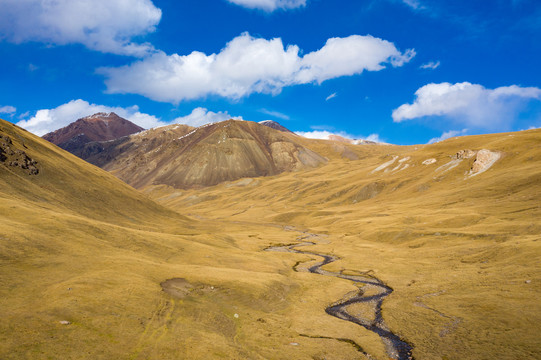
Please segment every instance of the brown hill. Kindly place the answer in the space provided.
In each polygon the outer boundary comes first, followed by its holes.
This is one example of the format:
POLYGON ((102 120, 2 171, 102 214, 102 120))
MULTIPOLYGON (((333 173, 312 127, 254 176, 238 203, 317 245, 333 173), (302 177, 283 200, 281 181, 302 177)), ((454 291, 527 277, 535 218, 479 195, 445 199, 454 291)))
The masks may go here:
POLYGON ((86 144, 93 141, 105 141, 112 140, 139 132, 144 129, 112 112, 110 113, 97 113, 93 115, 79 119, 65 127, 44 135, 43 138, 55 144, 64 149, 73 153, 79 151, 80 148, 86 144))
MULTIPOLYGON (((352 274, 374 274, 395 291, 383 304, 382 313, 387 325, 414 346, 413 355, 415 359, 534 359, 538 349, 541 326, 540 294, 541 224, 541 129, 511 133, 459 137, 429 145, 404 146, 384 145, 362 146, 342 145, 359 156, 357 160, 340 159, 332 154, 336 143, 324 141, 310 143, 310 147, 331 159, 327 164, 298 174, 285 173, 273 178, 260 178, 255 185, 246 179, 235 183, 181 192, 163 187, 148 187, 145 192, 164 204, 210 220, 230 219, 242 223, 278 223, 289 229, 308 229, 312 233, 327 234, 325 240, 312 247, 296 248, 303 251, 317 251, 341 258, 340 262, 326 265, 326 270, 352 274)), ((290 261, 295 271, 301 271, 304 261, 312 256, 299 255, 290 261)), ((365 339, 359 342, 368 353, 377 355, 365 339)), ((363 310, 357 305, 350 305, 349 314, 360 314, 363 310)), ((301 241, 318 242, 305 233, 301 241)), ((365 287, 361 291, 373 295, 373 288, 365 287)), ((371 358, 384 359, 395 358, 382 354, 371 358)), ((306 329, 312 329, 314 322, 307 321, 306 329)), ((276 238, 276 245, 289 242, 276 238)), ((355 288, 350 287, 350 299, 355 288)), ((308 264, 312 267, 319 258, 308 264)))
POLYGON ((153 202, 113 176, 81 160, 46 141, 4 120, 0 120, 0 198, 11 199, 18 206, 25 204, 31 204, 41 209, 53 209, 77 216, 82 215, 102 221, 114 221, 116 225, 123 222, 130 223, 136 220, 141 224, 149 218, 149 211, 164 217, 171 216, 170 212, 153 202))
POLYGON ((108 144, 88 144, 82 157, 88 161, 109 171, 136 188, 140 188, 149 185, 163 184, 178 188, 185 188, 215 185, 222 182, 248 177, 269 176, 306 167, 313 167, 325 162, 326 159, 302 145, 297 135, 281 132, 254 122, 229 120, 224 122, 206 125, 195 129, 182 125, 173 125, 143 132, 108 144), (95 151, 90 148, 94 146, 102 147, 95 151))
POLYGON ((74 151, 73 154, 97 166, 102 167, 112 162, 116 162, 120 158, 124 158, 133 154, 144 154, 152 151, 164 144, 168 143, 181 137, 196 129, 188 125, 176 124, 150 129, 132 136, 126 136, 114 140, 104 141, 96 141, 88 143, 74 151))
POLYGON ((281 131, 285 132, 292 133, 292 131, 283 126, 277 122, 275 121, 270 120, 266 120, 264 121, 260 121, 259 124, 281 131))

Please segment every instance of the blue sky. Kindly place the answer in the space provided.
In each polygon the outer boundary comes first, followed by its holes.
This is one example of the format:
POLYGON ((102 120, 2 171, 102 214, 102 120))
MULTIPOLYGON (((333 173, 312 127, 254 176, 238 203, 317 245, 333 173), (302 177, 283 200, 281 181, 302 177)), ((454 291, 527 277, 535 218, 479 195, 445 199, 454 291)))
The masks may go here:
POLYGON ((355 138, 366 138, 399 144, 427 143, 452 136, 528 129, 541 126, 541 40, 541 3, 537 0, 371 0, 60 0, 53 2, 41 0, 0 0, 0 116, 40 135, 64 126, 80 117, 100 111, 114 111, 146 128, 176 122, 199 125, 232 117, 255 121, 274 120, 293 130, 317 138, 336 133, 355 138))

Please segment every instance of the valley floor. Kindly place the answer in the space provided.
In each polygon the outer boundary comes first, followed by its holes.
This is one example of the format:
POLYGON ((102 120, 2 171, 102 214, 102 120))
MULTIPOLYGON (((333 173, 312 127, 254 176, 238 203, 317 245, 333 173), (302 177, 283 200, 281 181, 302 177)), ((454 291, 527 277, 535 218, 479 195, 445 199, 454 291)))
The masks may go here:
POLYGON ((8 128, 3 133, 38 163, 39 175, 30 175, 15 167, 0 170, 0 359, 371 359, 408 358, 410 349, 414 359, 540 359, 541 298, 541 185, 539 133, 531 130, 512 137, 499 135, 452 140, 424 148, 377 147, 358 150, 360 159, 329 162, 319 167, 265 178, 246 179, 201 189, 182 190, 161 186, 146 187, 143 196, 114 177, 18 129, 8 128), (505 154, 491 170, 470 179, 471 160, 455 161, 453 169, 440 174, 435 170, 460 150, 474 148, 482 139, 482 146, 505 154), (374 171, 389 160, 412 165, 398 172, 374 171), (437 158, 438 165, 422 165, 423 160, 437 158), (382 341, 380 329, 389 333, 382 341))

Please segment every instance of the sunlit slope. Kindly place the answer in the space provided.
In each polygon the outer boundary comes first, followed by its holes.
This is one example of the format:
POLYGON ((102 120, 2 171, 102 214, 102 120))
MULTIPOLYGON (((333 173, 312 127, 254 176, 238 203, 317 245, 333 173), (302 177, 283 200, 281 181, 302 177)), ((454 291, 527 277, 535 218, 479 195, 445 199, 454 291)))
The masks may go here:
POLYGON ((340 256, 343 260, 329 265, 329 270, 370 271, 396 290, 384 304, 384 316, 392 329, 413 344, 415 358, 528 359, 539 358, 539 334, 541 321, 541 237, 541 130, 531 130, 516 133, 463 137, 448 140, 437 144, 404 147, 392 146, 345 146, 356 156, 337 157, 336 144, 329 142, 313 142, 311 149, 333 160, 320 168, 266 178, 246 179, 196 191, 185 191, 164 187, 147 187, 145 191, 163 203, 201 217, 308 227, 311 231, 328 234, 332 242, 327 245, 317 245, 314 249, 340 256))
POLYGON ((186 127, 181 125, 173 125, 144 132, 117 141, 118 145, 105 145, 106 149, 95 156, 83 157, 89 161, 102 167, 134 187, 139 188, 150 185, 164 184, 179 188, 189 188, 215 185, 222 182, 247 177, 267 176, 309 167, 315 167, 327 160, 301 144, 302 138, 252 122, 230 120, 218 123, 210 124, 179 134, 177 129, 186 127))
POLYGON ((332 337, 347 337, 364 344, 373 353, 384 354, 379 341, 325 314, 324 307, 347 289, 347 285, 328 279, 323 280, 296 273, 290 267, 291 257, 260 251, 272 243, 293 241, 300 233, 283 231, 282 227, 272 227, 191 220, 153 202, 109 174, 2 120, 0 127, 0 308, 0 359, 177 359, 242 358, 311 359, 318 356, 330 359, 356 359, 360 355, 352 345, 337 340, 304 337, 299 334, 332 337), (322 283, 326 291, 305 298, 322 283))
POLYGON ((37 169, 37 174, 31 174, 20 166, 10 166, 12 160, 9 155, 6 161, 0 161, 0 197, 23 204, 27 204, 45 209, 53 209, 86 216, 97 220, 117 222, 121 224, 132 223, 151 223, 153 215, 157 218, 175 214, 160 206, 113 176, 96 167, 84 162, 50 143, 0 119, 0 135, 9 140, 4 141, 13 153, 24 152, 25 156, 36 163, 33 167, 37 169))
MULTIPOLYGON (((356 226, 355 216, 360 212, 367 213, 377 209, 379 213, 386 207, 416 205, 411 209, 416 211, 425 206, 436 217, 438 212, 449 214, 458 208, 476 209, 503 216, 507 209, 524 209, 524 214, 507 214, 510 220, 534 219, 539 210, 537 203, 540 197, 541 175, 539 160, 541 153, 541 133, 538 129, 516 133, 463 137, 448 140, 438 144, 402 147, 373 145, 361 146, 341 145, 358 160, 337 157, 336 144, 328 141, 310 142, 310 147, 333 160, 316 169, 306 170, 273 177, 231 182, 211 188, 188 192, 162 187, 148 187, 147 193, 168 194, 166 204, 188 206, 198 202, 189 211, 212 204, 204 199, 228 200, 220 208, 223 214, 234 213, 242 201, 254 205, 245 210, 248 218, 251 211, 258 211, 258 203, 266 215, 265 220, 291 221, 298 218, 309 224, 316 214, 312 211, 334 211, 341 224, 351 218, 352 226, 356 226), (499 154, 500 158, 483 172, 472 172, 479 151, 484 149, 499 154), (472 150, 469 155, 463 150, 472 150)), ((463 217, 469 213, 458 212, 463 217)), ((320 223, 320 219, 315 219, 314 224, 320 223)))
POLYGON ((132 162, 134 163, 141 162, 143 158, 147 156, 166 144, 193 131, 193 127, 186 125, 176 124, 150 129, 133 135, 120 138, 110 141, 98 141, 86 144, 79 152, 74 152, 74 154, 91 163, 100 167, 112 162, 117 163, 123 163, 123 166, 127 166, 132 162))

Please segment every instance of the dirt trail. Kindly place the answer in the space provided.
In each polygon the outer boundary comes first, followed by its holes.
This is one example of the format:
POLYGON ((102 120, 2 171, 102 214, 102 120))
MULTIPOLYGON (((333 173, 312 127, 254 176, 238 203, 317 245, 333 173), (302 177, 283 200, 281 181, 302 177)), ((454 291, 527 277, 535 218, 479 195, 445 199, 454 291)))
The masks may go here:
POLYGON ((352 275, 324 270, 324 266, 340 259, 335 256, 300 250, 295 248, 316 245, 317 234, 304 233, 297 239, 300 243, 266 248, 266 251, 288 252, 316 256, 324 259, 307 268, 302 268, 300 262, 294 266, 294 271, 307 271, 311 273, 345 279, 363 286, 355 295, 344 298, 326 308, 326 313, 343 320, 349 321, 377 334, 382 339, 389 357, 396 360, 412 360, 412 346, 405 342, 397 335, 391 332, 385 323, 382 314, 382 304, 385 298, 392 293, 393 289, 386 285, 380 280, 370 275, 352 275))

